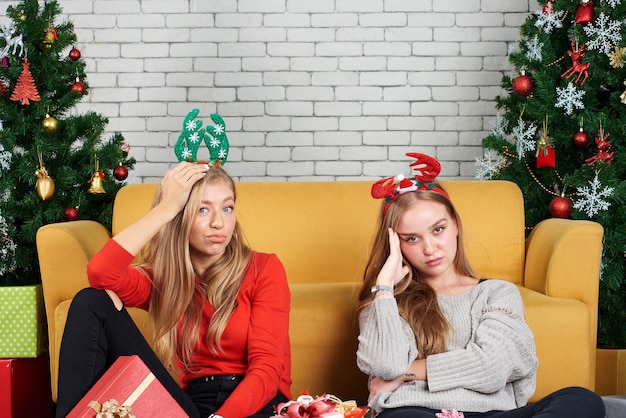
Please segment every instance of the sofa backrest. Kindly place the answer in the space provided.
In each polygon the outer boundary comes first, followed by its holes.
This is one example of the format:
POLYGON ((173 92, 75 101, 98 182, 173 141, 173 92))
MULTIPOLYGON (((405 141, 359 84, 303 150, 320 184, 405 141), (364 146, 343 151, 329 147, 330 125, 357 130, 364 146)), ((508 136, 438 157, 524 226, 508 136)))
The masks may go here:
MULTIPOLYGON (((339 181, 331 182, 237 182, 237 215, 247 240, 255 250, 277 254, 285 266, 289 283, 315 283, 361 281, 363 272, 381 204, 370 196, 371 181, 339 181)), ((511 182, 499 181, 452 180, 442 182, 459 212, 464 224, 465 242, 469 258, 476 271, 484 277, 500 278, 522 285, 525 253, 524 211, 522 194, 518 186, 511 182)), ((158 183, 126 185, 117 194, 113 216, 113 235, 149 210, 158 183)))

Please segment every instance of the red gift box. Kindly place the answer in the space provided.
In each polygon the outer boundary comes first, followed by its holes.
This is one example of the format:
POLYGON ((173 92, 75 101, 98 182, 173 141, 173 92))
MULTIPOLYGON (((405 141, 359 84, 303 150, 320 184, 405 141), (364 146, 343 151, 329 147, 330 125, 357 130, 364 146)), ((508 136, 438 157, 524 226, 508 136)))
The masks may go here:
POLYGON ((97 411, 105 402, 115 400, 119 405, 130 406, 132 414, 138 418, 162 416, 176 418, 184 418, 189 417, 176 401, 155 377, 137 355, 119 357, 88 392, 66 418, 96 418, 97 411))
POLYGON ((45 353, 36 358, 0 359, 0 418, 28 418, 32 417, 49 418, 53 417, 53 405, 50 386, 49 355, 45 353))

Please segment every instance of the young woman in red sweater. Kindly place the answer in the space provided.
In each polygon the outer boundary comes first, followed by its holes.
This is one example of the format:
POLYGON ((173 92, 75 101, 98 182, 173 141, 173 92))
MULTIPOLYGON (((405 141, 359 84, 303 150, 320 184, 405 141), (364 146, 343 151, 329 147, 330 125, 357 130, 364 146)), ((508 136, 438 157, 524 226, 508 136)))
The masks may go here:
POLYGON ((119 356, 137 354, 191 417, 268 417, 274 415, 274 406, 291 399, 290 354, 288 331, 290 296, 283 266, 275 255, 253 252, 243 241, 243 236, 235 216, 236 197, 233 179, 218 165, 182 162, 169 171, 163 179, 151 210, 143 217, 114 236, 88 264, 88 278, 92 287, 78 293, 71 306, 61 346, 57 416, 64 417, 119 356), (155 337, 152 348, 140 333, 123 306, 136 306, 148 310, 155 337), (133 265, 133 259, 142 251, 142 265, 133 265), (169 374, 173 371, 178 374, 179 384, 169 374))

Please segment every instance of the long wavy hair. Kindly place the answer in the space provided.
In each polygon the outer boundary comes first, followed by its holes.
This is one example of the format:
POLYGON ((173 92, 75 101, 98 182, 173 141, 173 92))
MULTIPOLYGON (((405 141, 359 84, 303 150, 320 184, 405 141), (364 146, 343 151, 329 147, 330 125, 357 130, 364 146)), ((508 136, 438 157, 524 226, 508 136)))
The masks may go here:
MULTIPOLYGON (((149 273, 153 283, 149 309, 149 315, 155 339, 154 347, 157 355, 170 370, 175 370, 177 361, 184 369, 191 370, 195 369, 192 361, 194 348, 199 342, 201 320, 205 301, 211 302, 215 309, 206 333, 206 344, 216 351, 221 350, 220 339, 236 304, 236 297, 250 258, 251 251, 245 242, 237 221, 232 237, 222 257, 208 269, 203 277, 197 277, 190 259, 189 238, 190 231, 199 210, 204 187, 208 184, 223 183, 230 187, 236 199, 234 180, 222 168, 213 166, 204 177, 193 186, 187 203, 183 210, 157 233, 143 250, 141 267, 149 273)), ((158 203, 162 197, 160 187, 155 196, 154 204, 158 203)))
MULTIPOLYGON (((462 222, 451 201, 442 194, 426 190, 419 190, 412 192, 406 193, 389 205, 385 214, 383 202, 379 215, 378 226, 374 236, 371 250, 364 274, 364 282, 359 294, 360 310, 372 303, 370 288, 376 283, 377 277, 390 252, 388 228, 396 230, 405 212, 419 202, 427 200, 443 204, 452 220, 456 223, 458 229, 457 244, 457 250, 454 261, 454 266, 458 274, 471 277, 477 278, 467 259, 463 243, 462 222)), ((394 292, 400 315, 411 327, 415 336, 418 350, 418 358, 426 358, 428 355, 445 352, 449 330, 449 325, 438 304, 436 293, 432 287, 420 279, 420 273, 403 257, 403 263, 411 268, 409 272, 396 286, 394 292)))

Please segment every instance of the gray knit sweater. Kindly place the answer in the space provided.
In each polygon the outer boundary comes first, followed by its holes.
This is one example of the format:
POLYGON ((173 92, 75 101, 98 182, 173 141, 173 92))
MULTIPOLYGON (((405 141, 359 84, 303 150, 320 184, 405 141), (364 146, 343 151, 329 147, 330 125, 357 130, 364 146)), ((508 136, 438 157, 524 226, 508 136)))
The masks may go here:
MULTIPOLYGON (((368 405, 376 411, 403 406, 419 406, 437 409, 454 409, 467 412, 482 412, 500 410, 510 410, 525 405, 535 389, 537 363, 533 336, 524 319, 521 297, 515 285, 501 280, 486 280, 461 295, 453 296, 438 295, 438 302, 450 325, 447 352, 426 357, 428 381, 414 381, 406 382, 393 392, 383 392, 373 397, 368 405)), ((398 314, 398 307, 394 298, 378 298, 360 313, 360 330, 357 358, 358 367, 367 375, 390 380, 406 372, 418 354, 414 335, 409 326, 398 314)))

